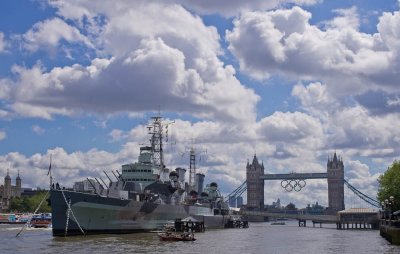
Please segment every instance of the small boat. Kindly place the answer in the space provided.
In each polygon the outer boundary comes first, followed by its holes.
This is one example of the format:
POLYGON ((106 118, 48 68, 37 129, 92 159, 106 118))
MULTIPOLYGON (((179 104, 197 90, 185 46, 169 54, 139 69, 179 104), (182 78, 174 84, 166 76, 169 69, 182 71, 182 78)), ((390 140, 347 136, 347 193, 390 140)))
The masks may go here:
POLYGON ((165 241, 194 241, 196 240, 193 233, 185 232, 180 234, 172 232, 167 231, 167 232, 158 233, 160 240, 165 241))
POLYGON ((7 214, 1 213, 0 216, 0 224, 21 224, 25 223, 23 222, 18 221, 18 216, 15 214, 7 214))
POLYGON ((271 225, 285 225, 285 222, 272 222, 271 225))
POLYGON ((51 227, 52 223, 52 220, 51 213, 42 213, 40 214, 34 214, 31 219, 30 223, 31 227, 38 228, 47 228, 51 227))

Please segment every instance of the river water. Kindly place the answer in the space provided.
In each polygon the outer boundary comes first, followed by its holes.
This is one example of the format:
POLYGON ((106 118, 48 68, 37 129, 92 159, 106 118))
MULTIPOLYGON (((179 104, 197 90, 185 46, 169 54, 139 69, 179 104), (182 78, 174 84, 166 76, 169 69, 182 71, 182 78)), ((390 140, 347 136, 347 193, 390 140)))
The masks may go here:
POLYGON ((279 253, 288 253, 293 254, 312 253, 376 253, 380 254, 387 253, 400 253, 400 246, 393 246, 380 236, 378 230, 337 230, 331 225, 324 225, 323 228, 309 226, 300 228, 296 221, 287 221, 285 225, 272 225, 268 223, 250 223, 250 228, 244 229, 208 230, 204 233, 195 234, 197 240, 193 242, 160 242, 156 233, 146 233, 122 235, 107 235, 63 237, 53 237, 50 229, 25 229, 19 237, 15 237, 21 227, 6 225, 0 225, 0 253, 4 254, 13 253, 27 253, 31 254, 42 253, 62 254, 83 253, 105 253, 109 254, 126 253, 187 253, 216 254, 279 253))

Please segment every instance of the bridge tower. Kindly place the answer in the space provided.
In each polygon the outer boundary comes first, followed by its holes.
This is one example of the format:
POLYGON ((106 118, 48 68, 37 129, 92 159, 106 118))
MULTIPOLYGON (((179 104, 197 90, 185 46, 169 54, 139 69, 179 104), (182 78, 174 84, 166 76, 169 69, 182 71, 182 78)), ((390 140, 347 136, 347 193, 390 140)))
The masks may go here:
POLYGON ((335 212, 340 211, 345 209, 344 198, 344 165, 342 159, 337 157, 336 152, 331 160, 328 156, 327 169, 328 195, 329 209, 335 212))
POLYGON ((255 154, 252 163, 247 162, 246 170, 247 188, 247 209, 252 210, 264 210, 264 180, 260 177, 264 175, 264 167, 263 163, 259 163, 255 154))

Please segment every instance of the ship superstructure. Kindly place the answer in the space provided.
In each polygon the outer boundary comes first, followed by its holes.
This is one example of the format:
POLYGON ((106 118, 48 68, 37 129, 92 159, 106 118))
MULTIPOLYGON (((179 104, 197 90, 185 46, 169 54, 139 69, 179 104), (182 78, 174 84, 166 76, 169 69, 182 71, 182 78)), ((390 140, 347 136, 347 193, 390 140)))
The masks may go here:
POLYGON ((140 153, 137 162, 122 165, 122 173, 114 174, 117 181, 112 181, 101 189, 94 194, 64 190, 57 184, 52 188, 50 201, 52 209, 53 225, 53 235, 57 236, 62 235, 109 233, 123 233, 138 232, 159 229, 168 221, 185 218, 189 216, 204 222, 205 226, 209 228, 223 228, 228 218, 228 208, 218 190, 218 186, 214 181, 204 188, 204 174, 196 174, 193 180, 195 183, 190 184, 185 181, 186 169, 182 168, 170 170, 164 165, 163 150, 163 127, 161 117, 153 117, 152 124, 148 127, 150 138, 149 145, 140 147, 140 153))

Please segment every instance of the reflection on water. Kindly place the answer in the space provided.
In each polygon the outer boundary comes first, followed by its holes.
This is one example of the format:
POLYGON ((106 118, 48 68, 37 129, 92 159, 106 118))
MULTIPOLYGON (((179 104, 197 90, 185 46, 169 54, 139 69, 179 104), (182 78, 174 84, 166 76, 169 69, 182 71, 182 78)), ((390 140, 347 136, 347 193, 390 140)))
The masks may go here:
POLYGON ((1 253, 50 253, 54 254, 69 253, 105 253, 109 254, 124 253, 197 253, 227 253, 231 254, 240 253, 334 253, 400 253, 400 246, 392 246, 384 239, 379 236, 379 232, 375 230, 337 230, 333 228, 314 228, 310 227, 304 228, 299 228, 294 220, 283 225, 271 225, 267 223, 251 223, 248 229, 209 230, 204 233, 197 233, 195 242, 160 242, 156 233, 149 233, 118 235, 106 235, 63 237, 52 237, 50 229, 26 229, 18 238, 14 237, 20 229, 20 226, 0 225, 0 233, 1 253))

